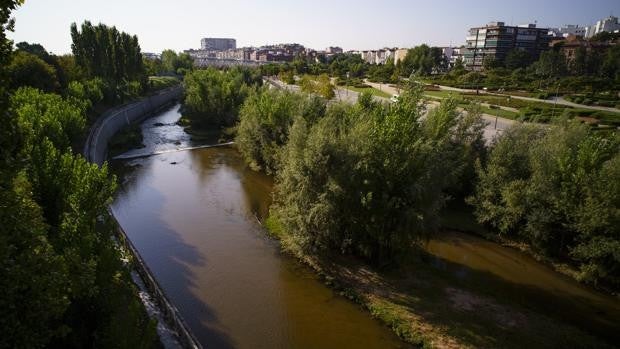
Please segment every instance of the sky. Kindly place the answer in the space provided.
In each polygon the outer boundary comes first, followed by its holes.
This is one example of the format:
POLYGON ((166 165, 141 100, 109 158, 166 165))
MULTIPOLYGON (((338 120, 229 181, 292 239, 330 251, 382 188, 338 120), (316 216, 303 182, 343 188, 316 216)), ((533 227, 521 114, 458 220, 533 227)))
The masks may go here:
POLYGON ((182 50, 200 47, 201 37, 229 37, 237 39, 237 47, 282 43, 298 43, 314 49, 324 49, 329 46, 340 46, 346 50, 375 49, 386 47, 410 47, 424 43, 437 46, 463 45, 468 28, 483 25, 491 21, 501 21, 514 25, 537 22, 539 27, 555 27, 567 24, 588 25, 611 14, 620 16, 620 0, 526 0, 508 1, 486 0, 463 1, 411 0, 277 0, 266 1, 226 0, 26 0, 25 4, 13 13, 16 23, 15 32, 8 35, 16 42, 24 41, 42 44, 47 50, 57 54, 71 53, 70 24, 89 20, 95 24, 100 22, 138 36, 143 52, 160 52, 164 49, 182 50))

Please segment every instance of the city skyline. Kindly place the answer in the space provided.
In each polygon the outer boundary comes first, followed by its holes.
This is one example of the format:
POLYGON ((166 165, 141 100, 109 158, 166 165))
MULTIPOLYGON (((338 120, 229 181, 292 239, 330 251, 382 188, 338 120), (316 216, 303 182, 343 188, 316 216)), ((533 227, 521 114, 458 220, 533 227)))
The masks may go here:
POLYGON ((337 3, 322 0, 297 2, 293 4, 280 0, 261 5, 238 0, 214 1, 207 4, 191 0, 173 2, 140 0, 122 3, 116 0, 101 2, 88 0, 77 3, 61 0, 53 3, 28 1, 13 14, 16 20, 15 32, 8 35, 16 42, 39 43, 55 54, 71 53, 69 27, 72 22, 80 23, 88 19, 95 24, 101 22, 139 36, 142 52, 159 52, 168 48, 178 51, 200 47, 200 39, 204 37, 228 37, 237 39, 237 47, 293 42, 315 49, 323 49, 329 46, 339 46, 347 50, 364 50, 385 47, 410 47, 424 43, 437 46, 464 45, 468 28, 496 20, 515 25, 535 22, 541 27, 554 27, 568 24, 589 25, 604 17, 620 14, 620 4, 615 1, 603 0, 587 3, 572 3, 567 6, 565 1, 540 2, 529 0, 509 4, 480 1, 475 8, 462 4, 451 4, 448 12, 445 7, 426 2, 397 0, 389 0, 379 4, 359 3, 348 0, 337 3))

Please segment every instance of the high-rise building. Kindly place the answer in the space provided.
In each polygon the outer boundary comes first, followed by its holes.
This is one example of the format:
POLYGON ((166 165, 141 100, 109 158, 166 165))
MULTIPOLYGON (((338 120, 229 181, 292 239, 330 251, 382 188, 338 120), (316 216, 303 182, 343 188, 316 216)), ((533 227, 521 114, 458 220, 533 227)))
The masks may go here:
POLYGON ((508 53, 514 49, 521 49, 530 53, 533 59, 537 59, 542 51, 549 49, 549 44, 551 37, 548 33, 550 29, 544 28, 537 28, 535 24, 531 24, 519 26, 507 26, 502 22, 492 22, 483 27, 470 28, 469 34, 466 38, 467 44, 463 53, 466 69, 479 71, 483 69, 483 64, 485 59, 490 58, 503 61, 508 53))
POLYGON ((206 50, 216 50, 220 51, 232 49, 236 49, 236 40, 231 38, 202 38, 201 41, 201 49, 206 50))
POLYGON ((617 17, 609 16, 609 17, 602 19, 598 21, 593 25, 588 27, 586 31, 585 37, 590 38, 599 33, 604 32, 609 32, 611 33, 620 30, 620 25, 617 17))

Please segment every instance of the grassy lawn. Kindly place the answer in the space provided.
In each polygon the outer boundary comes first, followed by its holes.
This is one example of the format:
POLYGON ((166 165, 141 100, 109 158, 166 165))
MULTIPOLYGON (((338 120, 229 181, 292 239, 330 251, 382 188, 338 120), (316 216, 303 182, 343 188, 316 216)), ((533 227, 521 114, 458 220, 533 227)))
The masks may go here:
POLYGON ((450 96, 459 97, 460 97, 460 93, 455 91, 445 91, 447 90, 436 91, 430 90, 432 91, 424 91, 424 95, 426 96, 442 98, 446 98, 450 96))
POLYGON ((151 76, 147 79, 149 79, 149 89, 152 91, 156 91, 164 89, 178 84, 180 81, 178 78, 169 76, 151 76))
POLYGON ((391 96, 390 94, 380 90, 373 87, 367 87, 363 88, 351 86, 342 86, 345 88, 352 91, 360 93, 366 92, 370 92, 373 96, 376 96, 386 98, 390 98, 391 96))
POLYGON ((481 109, 482 113, 483 113, 508 119, 515 120, 519 117, 519 113, 507 110, 501 109, 495 109, 483 106, 481 106, 481 109))

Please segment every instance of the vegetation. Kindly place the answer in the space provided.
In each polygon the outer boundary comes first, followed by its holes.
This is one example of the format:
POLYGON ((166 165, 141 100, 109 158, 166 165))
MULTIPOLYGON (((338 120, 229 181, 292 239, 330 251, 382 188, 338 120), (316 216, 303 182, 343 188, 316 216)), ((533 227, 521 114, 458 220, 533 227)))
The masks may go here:
POLYGON ((149 84, 149 90, 153 91, 157 91, 180 84, 180 80, 178 78, 170 76, 151 76, 148 78, 149 84))
POLYGON ((321 74, 315 79, 311 78, 309 75, 305 75, 300 79, 298 83, 302 92, 319 95, 328 100, 329 100, 335 97, 334 87, 328 75, 326 74, 321 74))
MULTIPOLYGON (((158 345, 155 325, 148 317, 139 299, 128 270, 121 260, 121 254, 112 239, 113 227, 107 217, 106 209, 115 188, 115 179, 109 174, 106 166, 99 168, 72 152, 71 147, 83 135, 86 123, 85 113, 100 96, 93 79, 82 82, 68 80, 79 75, 63 70, 71 67, 70 60, 49 55, 40 45, 19 44, 19 52, 12 54, 12 43, 6 37, 6 31, 13 29, 9 15, 22 1, 2 0, 0 4, 0 124, 0 226, 0 286, 4 295, 0 298, 0 347, 21 348, 57 347, 68 348, 99 347, 127 347, 146 348, 158 345), (53 93, 61 90, 65 96, 53 93)), ((117 64, 127 72, 131 68, 117 64)), ((132 57, 124 57, 126 63, 132 57)))
POLYGON ((146 87, 147 80, 141 52, 137 37, 119 31, 114 27, 109 27, 103 24, 93 26, 88 20, 81 25, 81 32, 75 23, 71 24, 72 49, 76 64, 84 73, 85 77, 89 79, 100 78, 104 82, 103 87, 104 99, 110 103, 117 103, 139 96, 146 87))
POLYGON ((239 108, 254 86, 262 85, 262 78, 255 71, 237 67, 229 70, 222 71, 211 68, 193 71, 186 76, 184 81, 185 89, 185 95, 183 117, 194 128, 225 127, 233 126, 238 118, 239 108))
POLYGON ((479 221, 493 227, 497 233, 515 240, 525 241, 541 253, 557 258, 566 258, 581 268, 581 277, 584 281, 609 285, 617 288, 620 284, 620 258, 616 255, 620 244, 620 204, 620 171, 620 139, 616 133, 608 134, 592 133, 587 127, 571 121, 550 129, 531 125, 520 125, 510 129, 494 143, 490 150, 488 163, 478 168, 479 181, 475 195, 469 200, 476 208, 476 215, 479 221))
POLYGON ((171 73, 180 75, 184 75, 192 70, 193 70, 193 61, 191 57, 186 53, 182 53, 178 54, 172 50, 164 50, 161 55, 161 66, 160 71, 156 71, 156 73, 171 73))
POLYGON ((243 155, 247 163, 255 170, 262 170, 271 174, 276 173, 278 168, 281 149, 288 141, 289 131, 296 117, 300 117, 312 124, 322 117, 326 109, 326 104, 325 100, 316 96, 303 95, 276 90, 261 89, 252 93, 247 99, 240 110, 240 120, 236 130, 235 142, 239 150, 243 155))

